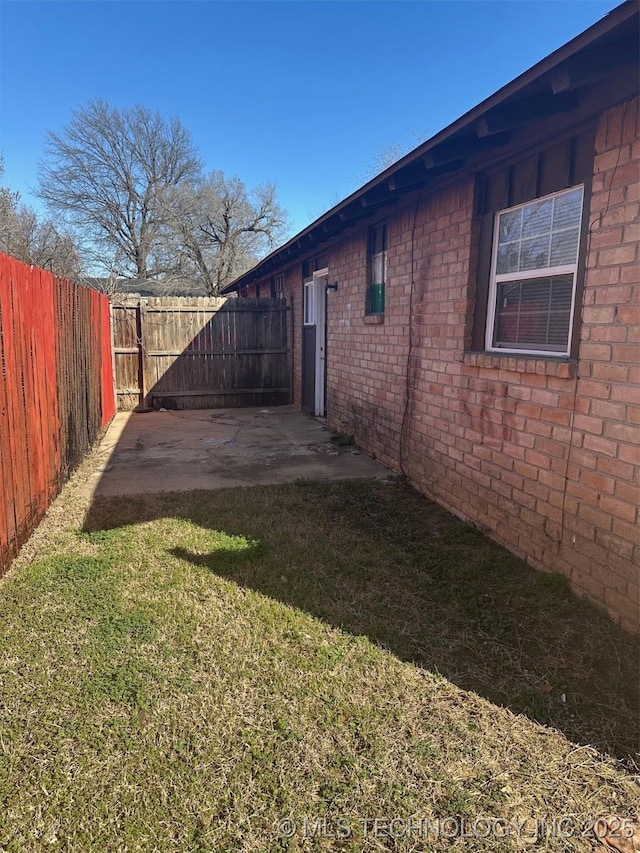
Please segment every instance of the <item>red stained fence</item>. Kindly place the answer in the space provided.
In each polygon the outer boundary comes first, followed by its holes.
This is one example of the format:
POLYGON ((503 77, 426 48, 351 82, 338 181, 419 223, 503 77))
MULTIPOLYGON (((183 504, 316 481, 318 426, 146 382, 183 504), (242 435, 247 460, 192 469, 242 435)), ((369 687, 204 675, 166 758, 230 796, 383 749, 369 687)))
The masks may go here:
POLYGON ((115 411, 112 365, 109 303, 106 297, 91 289, 57 277, 50 272, 23 264, 0 253, 0 575, 4 572, 20 547, 38 523, 68 477, 79 464, 115 411))

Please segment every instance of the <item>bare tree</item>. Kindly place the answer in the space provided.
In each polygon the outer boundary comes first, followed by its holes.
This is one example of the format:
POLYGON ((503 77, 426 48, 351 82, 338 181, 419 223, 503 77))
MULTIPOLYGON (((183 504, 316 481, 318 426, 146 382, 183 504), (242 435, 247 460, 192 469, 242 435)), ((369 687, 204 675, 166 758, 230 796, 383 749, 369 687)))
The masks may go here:
POLYGON ((368 181, 391 166, 428 138, 428 133, 425 131, 418 131, 414 129, 409 132, 403 142, 396 139, 381 147, 372 157, 367 165, 366 170, 358 179, 359 183, 368 181))
MULTIPOLYGON (((11 191, 5 187, 0 187, 0 239, 3 245, 6 243, 10 229, 15 208, 19 200, 19 194, 11 191)), ((1 158, 0 161, 0 178, 4 172, 1 158)))
MULTIPOLYGON (((50 219, 41 219, 34 209, 20 202, 20 194, 5 187, 0 187, 0 250, 26 263, 49 269, 57 275, 76 280, 82 276, 82 265, 79 253, 72 236, 56 227, 50 219)), ((0 160, 0 177, 3 170, 0 160)))
POLYGON ((117 259, 123 261, 117 274, 147 279, 174 273, 175 259, 166 249, 174 245, 167 241, 167 194, 199 176, 201 166, 188 131, 176 118, 168 120, 142 106, 119 110, 100 100, 92 100, 75 112, 61 134, 49 133, 45 158, 39 165, 38 195, 51 211, 61 216, 81 234, 84 242, 91 247, 92 263, 107 271, 112 270, 117 259))
POLYGON ((278 203, 274 186, 268 183, 249 191, 239 178, 226 178, 221 171, 213 171, 204 180, 181 188, 168 199, 167 218, 172 224, 181 256, 180 268, 183 274, 189 269, 204 283, 210 295, 218 295, 224 286, 255 263, 261 255, 284 237, 288 228, 288 216, 278 203))

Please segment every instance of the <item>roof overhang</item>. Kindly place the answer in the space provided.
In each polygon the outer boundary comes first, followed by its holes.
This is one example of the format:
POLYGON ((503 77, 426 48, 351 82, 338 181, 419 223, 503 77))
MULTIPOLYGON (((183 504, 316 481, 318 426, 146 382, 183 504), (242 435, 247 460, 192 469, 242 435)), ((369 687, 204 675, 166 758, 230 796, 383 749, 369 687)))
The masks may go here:
POLYGON ((631 90, 638 91, 639 20, 640 0, 627 0, 595 24, 529 69, 345 198, 225 288, 222 293, 233 292, 279 269, 377 212, 413 192, 437 185, 452 175, 477 164, 511 143, 515 132, 536 122, 579 110, 589 89, 614 75, 625 74, 626 85, 610 91, 611 105, 628 97, 631 90))

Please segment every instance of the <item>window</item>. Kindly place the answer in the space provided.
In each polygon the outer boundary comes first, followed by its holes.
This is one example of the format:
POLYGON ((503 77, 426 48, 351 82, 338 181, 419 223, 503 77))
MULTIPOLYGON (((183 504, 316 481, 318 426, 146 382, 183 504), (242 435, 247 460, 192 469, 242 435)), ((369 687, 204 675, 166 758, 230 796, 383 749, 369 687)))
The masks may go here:
POLYGON ((486 350, 568 356, 571 343, 584 190, 579 186, 500 211, 495 216, 486 334, 486 350))
POLYGON ((562 138, 503 161, 477 174, 474 198, 477 254, 473 263, 470 285, 474 311, 466 345, 473 352, 490 352, 493 359, 502 354, 561 357, 572 356, 579 343, 580 304, 586 258, 589 202, 594 168, 595 127, 591 125, 576 134, 562 138))
POLYGON ((309 281, 304 283, 304 326, 315 325, 315 293, 314 280, 309 281))
POLYGON ((387 272, 387 260, 386 227, 384 223, 371 228, 369 232, 368 249, 368 276, 365 313, 368 315, 383 314, 385 307, 385 288, 387 272))
POLYGON ((305 281, 313 276, 314 272, 327 268, 329 264, 328 259, 328 254, 326 254, 315 256, 317 257, 305 260, 302 265, 302 271, 303 281, 305 281))
POLYGON ((284 273, 276 276, 272 277, 271 282, 271 298, 284 298, 284 282, 285 278, 284 273))

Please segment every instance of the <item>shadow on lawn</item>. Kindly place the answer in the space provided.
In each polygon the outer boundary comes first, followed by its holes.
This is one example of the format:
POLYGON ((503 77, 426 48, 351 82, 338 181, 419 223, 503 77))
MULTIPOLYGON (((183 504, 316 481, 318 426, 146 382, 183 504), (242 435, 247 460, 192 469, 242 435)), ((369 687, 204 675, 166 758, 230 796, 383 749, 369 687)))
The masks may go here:
POLYGON ((638 640, 623 632, 589 602, 575 598, 564 577, 535 571, 468 525, 463 524, 401 482, 303 482, 273 487, 96 499, 86 520, 86 532, 166 518, 185 518, 202 528, 250 538, 256 546, 238 552, 197 554, 173 541, 164 549, 174 557, 304 611, 354 635, 364 635, 402 659, 440 673, 463 689, 473 690, 493 702, 560 730, 571 740, 593 746, 631 764, 638 761, 640 677, 638 671, 638 640))

